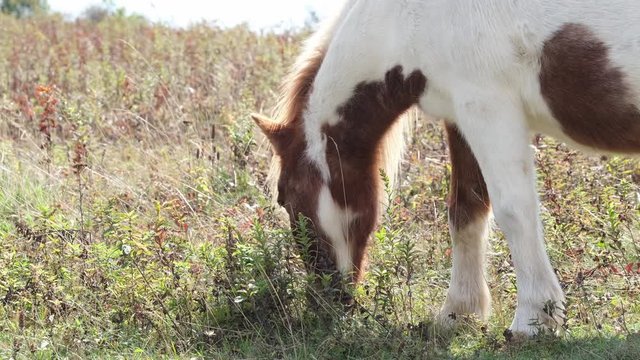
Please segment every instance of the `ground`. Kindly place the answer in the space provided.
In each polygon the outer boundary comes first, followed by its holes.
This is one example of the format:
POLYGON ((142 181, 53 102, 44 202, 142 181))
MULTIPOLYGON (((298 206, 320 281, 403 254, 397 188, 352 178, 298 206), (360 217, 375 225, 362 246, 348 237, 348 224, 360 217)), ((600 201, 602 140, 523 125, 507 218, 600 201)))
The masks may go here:
POLYGON ((369 268, 363 283, 353 290, 358 307, 346 310, 316 292, 309 275, 303 271, 281 210, 272 204, 265 186, 270 154, 265 141, 254 128, 248 114, 257 111, 269 113, 277 97, 278 86, 307 32, 303 30, 283 34, 255 33, 242 26, 226 30, 200 25, 182 31, 119 15, 92 21, 66 22, 52 15, 23 20, 2 16, 0 50, 0 358, 284 358, 288 359, 427 358, 640 359, 640 163, 630 158, 587 156, 544 137, 534 141, 548 253, 568 296, 568 331, 561 336, 542 335, 525 342, 504 337, 513 314, 516 289, 513 269, 504 239, 498 229, 492 233, 488 277, 493 299, 493 314, 487 324, 464 318, 456 329, 446 331, 432 321, 445 297, 451 263, 445 201, 449 179, 446 147, 440 123, 420 120, 416 124, 398 188, 387 191, 392 203, 372 241, 369 268))

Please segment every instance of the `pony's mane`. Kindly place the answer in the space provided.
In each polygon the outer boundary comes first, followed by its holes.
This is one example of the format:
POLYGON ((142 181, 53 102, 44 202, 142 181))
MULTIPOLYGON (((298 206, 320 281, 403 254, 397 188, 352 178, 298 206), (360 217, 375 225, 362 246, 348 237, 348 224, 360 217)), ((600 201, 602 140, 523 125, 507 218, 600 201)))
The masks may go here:
POLYGON ((313 83, 325 57, 328 43, 330 39, 318 39, 323 41, 317 41, 314 35, 307 43, 303 52, 294 64, 290 72, 285 79, 281 87, 281 95, 275 108, 275 113, 274 120, 280 123, 284 126, 295 126, 301 120, 304 109, 308 102, 313 83))
POLYGON ((302 114, 309 98, 313 83, 325 57, 328 48, 337 28, 341 23, 357 0, 347 0, 343 2, 342 7, 335 15, 322 23, 317 31, 306 41, 302 52, 298 57, 281 85, 281 95, 275 108, 275 114, 274 119, 283 125, 290 125, 302 119, 302 114))
MULTIPOLYGON (((346 16, 356 0, 347 0, 344 4, 342 9, 337 16, 323 24, 306 42, 303 50, 292 67, 288 75, 284 80, 281 87, 281 94, 274 111, 274 120, 284 126, 302 126, 303 113, 308 103, 313 84, 323 62, 329 46, 337 28, 346 16)), ((385 171, 393 187, 396 181, 400 163, 404 152, 406 136, 411 128, 409 119, 414 117, 416 112, 411 110, 406 113, 391 128, 383 140, 379 149, 379 166, 385 171)), ((274 156, 271 163, 271 168, 267 180, 270 191, 274 198, 277 196, 276 186, 281 166, 279 156, 274 156)))

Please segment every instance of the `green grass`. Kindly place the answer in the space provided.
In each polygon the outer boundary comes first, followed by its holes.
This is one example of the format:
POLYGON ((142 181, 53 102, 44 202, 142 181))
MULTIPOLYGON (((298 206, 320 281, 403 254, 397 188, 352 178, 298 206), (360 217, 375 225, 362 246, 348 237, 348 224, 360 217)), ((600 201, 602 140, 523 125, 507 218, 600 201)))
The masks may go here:
POLYGON ((369 270, 363 283, 353 290, 359 306, 347 312, 318 291, 302 267, 281 209, 273 206, 264 191, 270 153, 247 115, 253 111, 268 111, 274 104, 279 84, 306 34, 256 34, 243 27, 224 30, 200 25, 182 31, 145 23, 142 19, 114 16, 97 23, 81 21, 69 23, 53 16, 19 20, 0 15, 3 39, 0 43, 0 358, 285 358, 290 359, 425 358, 640 359, 640 222, 640 166, 636 159, 588 157, 545 138, 535 143, 548 252, 568 295, 568 333, 561 337, 541 336, 530 341, 507 341, 503 334, 513 315, 516 287, 506 243, 498 230, 491 235, 489 279, 495 310, 487 325, 470 319, 451 331, 434 325, 433 319, 444 299, 451 268, 445 201, 449 180, 446 148, 439 123, 419 122, 405 161, 399 188, 390 193, 392 205, 372 241, 369 270))

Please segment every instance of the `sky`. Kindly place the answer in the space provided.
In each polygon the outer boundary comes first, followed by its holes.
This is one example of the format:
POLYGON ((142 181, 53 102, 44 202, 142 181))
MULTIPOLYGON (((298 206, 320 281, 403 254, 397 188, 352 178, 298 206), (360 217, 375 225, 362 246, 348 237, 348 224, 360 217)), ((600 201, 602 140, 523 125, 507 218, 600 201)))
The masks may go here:
MULTIPOLYGON (((110 0, 117 8, 124 7, 128 13, 138 13, 154 21, 160 21, 177 26, 185 26, 191 23, 203 20, 215 20, 220 26, 232 26, 245 22, 255 29, 284 28, 303 25, 309 18, 310 11, 315 11, 320 18, 327 17, 343 0, 180 0, 110 0)), ((80 14, 89 6, 103 4, 102 0, 47 0, 52 10, 71 16, 76 16, 80 14)))

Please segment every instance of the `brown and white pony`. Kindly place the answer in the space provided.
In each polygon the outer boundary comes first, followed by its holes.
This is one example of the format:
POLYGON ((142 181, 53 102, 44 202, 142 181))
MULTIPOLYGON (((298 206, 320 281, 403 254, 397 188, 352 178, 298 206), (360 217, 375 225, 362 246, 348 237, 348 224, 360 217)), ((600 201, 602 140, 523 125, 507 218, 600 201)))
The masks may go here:
POLYGON ((640 153, 640 3, 634 0, 547 0, 527 1, 505 0, 348 0, 339 14, 311 38, 286 81, 275 121, 259 115, 252 116, 272 144, 279 164, 278 203, 287 209, 294 229, 300 213, 310 220, 316 236, 309 265, 318 272, 337 270, 358 280, 361 276, 369 238, 379 218, 381 186, 380 167, 394 175, 403 149, 402 114, 415 105, 434 118, 445 118, 452 164, 449 216, 453 245, 453 270, 442 315, 474 313, 485 319, 490 312, 490 295, 485 279, 485 256, 491 208, 507 238, 517 275, 518 303, 511 330, 533 335, 541 323, 554 329, 563 324, 564 295, 545 251, 530 143, 532 133, 544 133, 580 147, 618 153, 640 153))

